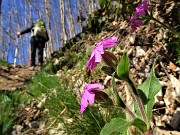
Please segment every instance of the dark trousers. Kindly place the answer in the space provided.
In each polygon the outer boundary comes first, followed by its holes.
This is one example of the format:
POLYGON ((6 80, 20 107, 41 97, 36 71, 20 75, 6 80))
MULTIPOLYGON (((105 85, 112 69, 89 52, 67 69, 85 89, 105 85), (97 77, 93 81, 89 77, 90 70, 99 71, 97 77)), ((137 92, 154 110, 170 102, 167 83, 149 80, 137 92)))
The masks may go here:
POLYGON ((31 42, 30 40, 31 44, 31 66, 35 66, 36 50, 38 50, 38 61, 41 66, 43 63, 43 49, 45 46, 45 42, 39 37, 31 37, 31 42))

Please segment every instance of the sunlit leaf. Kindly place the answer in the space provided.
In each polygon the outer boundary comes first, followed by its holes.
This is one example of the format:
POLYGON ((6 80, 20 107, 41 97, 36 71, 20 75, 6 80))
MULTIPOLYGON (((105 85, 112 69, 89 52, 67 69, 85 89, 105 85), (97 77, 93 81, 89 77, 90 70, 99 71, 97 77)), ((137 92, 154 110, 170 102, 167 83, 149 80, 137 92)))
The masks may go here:
POLYGON ((154 71, 154 67, 152 67, 152 70, 150 75, 146 81, 140 86, 138 87, 138 91, 139 91, 142 101, 145 106, 145 110, 147 117, 149 125, 150 124, 151 114, 152 116, 152 111, 154 104, 154 98, 156 94, 160 91, 161 87, 160 83, 159 82, 158 78, 156 78, 154 71))
POLYGON ((146 130, 146 123, 145 125, 144 121, 140 120, 141 119, 135 118, 135 119, 131 121, 127 121, 126 119, 120 117, 112 119, 112 120, 108 123, 104 126, 100 133, 100 135, 108 135, 120 133, 118 134, 124 134, 126 133, 129 126, 133 125, 137 127, 141 132, 145 132, 146 130))
POLYGON ((124 53, 124 54, 119 64, 118 65, 117 70, 117 74, 119 78, 119 79, 123 80, 127 80, 129 77, 128 78, 129 74, 129 62, 127 53, 124 53))
POLYGON ((147 126, 145 122, 138 118, 134 119, 134 121, 132 122, 132 126, 133 125, 138 128, 141 132, 145 132, 147 130, 147 126))

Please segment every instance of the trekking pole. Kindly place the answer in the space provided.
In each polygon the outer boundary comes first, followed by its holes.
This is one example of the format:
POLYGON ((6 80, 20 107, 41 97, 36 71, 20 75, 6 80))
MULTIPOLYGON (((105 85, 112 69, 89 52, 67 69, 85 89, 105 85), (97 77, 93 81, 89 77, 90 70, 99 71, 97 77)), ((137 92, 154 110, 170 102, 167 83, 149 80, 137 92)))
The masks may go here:
POLYGON ((17 56, 18 52, 18 41, 19 35, 17 39, 17 44, 15 50, 14 61, 14 65, 12 66, 16 67, 17 56))
POLYGON ((45 47, 43 49, 43 54, 45 61, 47 57, 46 48, 47 50, 47 43, 45 43, 45 47))

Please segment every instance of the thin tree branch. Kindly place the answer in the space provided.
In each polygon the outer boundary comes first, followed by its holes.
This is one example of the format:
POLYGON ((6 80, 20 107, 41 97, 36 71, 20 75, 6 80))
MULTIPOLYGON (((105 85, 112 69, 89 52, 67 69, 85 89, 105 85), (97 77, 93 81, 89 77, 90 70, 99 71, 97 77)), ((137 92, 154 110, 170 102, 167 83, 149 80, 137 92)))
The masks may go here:
POLYGON ((4 27, 4 25, 3 27, 1 23, 1 26, 6 34, 12 39, 15 40, 17 39, 15 38, 11 35, 10 34, 4 27))

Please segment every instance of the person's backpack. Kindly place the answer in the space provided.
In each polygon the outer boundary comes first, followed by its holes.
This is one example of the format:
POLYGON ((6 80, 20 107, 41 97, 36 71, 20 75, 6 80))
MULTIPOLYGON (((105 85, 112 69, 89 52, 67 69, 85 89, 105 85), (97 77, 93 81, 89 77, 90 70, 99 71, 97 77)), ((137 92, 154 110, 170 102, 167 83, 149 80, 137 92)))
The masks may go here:
POLYGON ((31 36, 38 36, 43 37, 46 41, 48 37, 47 36, 46 27, 45 29, 45 24, 42 19, 37 20, 34 24, 34 26, 31 31, 31 36))

